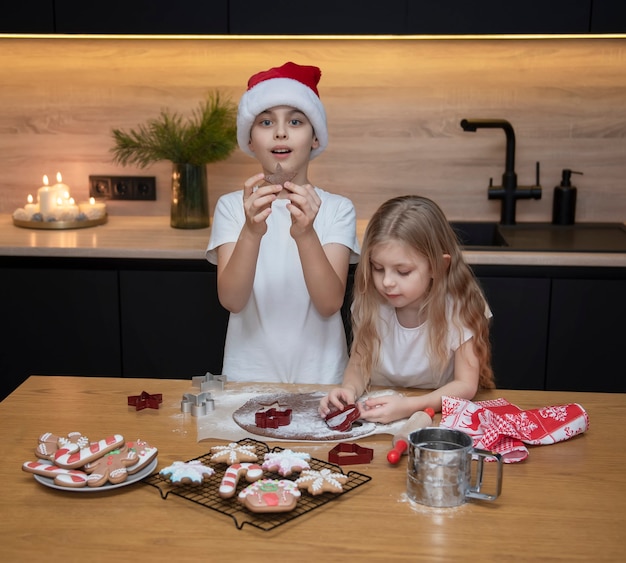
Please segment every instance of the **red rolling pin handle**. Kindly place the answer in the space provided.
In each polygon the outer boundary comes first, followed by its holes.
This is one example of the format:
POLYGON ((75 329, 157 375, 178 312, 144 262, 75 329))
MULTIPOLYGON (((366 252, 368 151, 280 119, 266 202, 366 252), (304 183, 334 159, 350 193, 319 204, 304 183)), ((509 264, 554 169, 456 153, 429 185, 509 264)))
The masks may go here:
POLYGON ((400 438, 396 443, 393 449, 388 452, 387 456, 387 460, 392 464, 397 464, 399 461, 403 453, 408 449, 408 445, 406 441, 400 438))
POLYGON ((430 425, 435 414, 433 409, 428 407, 423 411, 419 411, 413 414, 405 423, 394 437, 392 441, 393 449, 388 452, 387 457, 388 462, 392 464, 397 464, 408 449, 408 436, 411 432, 430 425))

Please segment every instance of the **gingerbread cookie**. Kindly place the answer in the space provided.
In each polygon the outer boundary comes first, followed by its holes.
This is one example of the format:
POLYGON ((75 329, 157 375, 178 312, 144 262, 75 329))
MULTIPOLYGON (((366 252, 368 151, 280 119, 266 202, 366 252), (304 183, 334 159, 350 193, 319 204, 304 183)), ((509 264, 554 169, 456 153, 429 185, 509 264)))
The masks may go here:
POLYGON ((277 163, 275 171, 273 174, 267 175, 265 177, 265 181, 273 185, 284 185, 285 182, 290 181, 296 176, 296 172, 289 173, 283 170, 281 164, 277 163))
POLYGON ((22 466, 23 471, 53 479, 54 483, 60 486, 64 486, 76 488, 83 487, 87 484, 88 475, 83 471, 72 469, 66 469, 56 466, 52 462, 45 460, 35 462, 29 461, 24 463, 22 466))
POLYGON ((122 446, 124 442, 123 436, 116 434, 108 437, 97 442, 92 443, 80 448, 77 452, 73 448, 61 448, 55 453, 54 460, 55 464, 63 468, 70 469, 77 468, 96 460, 111 451, 122 446))
POLYGON ((87 481, 88 486, 93 487, 98 487, 102 486, 108 482, 112 484, 118 484, 124 482, 128 476, 128 467, 134 465, 137 461, 138 457, 136 451, 130 449, 125 445, 120 450, 112 450, 93 461, 85 464, 83 468, 89 475, 87 481))
POLYGON ((69 452, 75 452, 89 444, 89 440, 79 432, 71 432, 65 437, 58 436, 48 432, 43 434, 39 437, 37 446, 35 452, 38 458, 45 459, 52 461, 59 449, 63 449, 69 452))
POLYGON ((238 498, 249 511, 262 513, 271 512, 286 512, 294 509, 297 503, 301 493, 296 484, 292 481, 284 479, 280 480, 274 479, 262 479, 249 485, 239 493, 238 498))
POLYGON ((278 452, 270 452, 265 454, 264 461, 262 465, 263 469, 272 472, 277 472, 283 476, 288 476, 295 472, 299 472, 310 467, 307 460, 311 459, 310 454, 302 452, 295 452, 289 449, 285 449, 278 452))
POLYGON ((173 484, 189 484, 198 485, 213 475, 215 471, 211 468, 202 464, 201 460, 193 460, 188 462, 176 461, 171 465, 164 468, 158 474, 166 478, 173 484))
POLYGON ((80 488, 84 487, 89 484, 89 476, 85 473, 81 471, 72 470, 68 470, 68 473, 61 473, 55 476, 54 481, 55 485, 71 488, 80 488))
POLYGON ((241 475, 245 475, 248 482, 253 482, 259 479, 263 476, 263 468, 257 464, 247 462, 232 464, 226 471, 221 482, 218 493, 221 498, 229 498, 235 495, 236 487, 241 475))
POLYGON ((300 477, 295 480, 296 485, 301 489, 306 489, 311 495, 315 496, 326 492, 335 493, 339 493, 343 491, 343 486, 348 480, 348 476, 342 473, 333 472, 329 469, 325 468, 319 471, 315 470, 303 470, 300 477))
POLYGON ((253 462, 258 460, 254 445, 244 445, 232 442, 227 445, 221 446, 214 446, 209 450, 214 453, 209 460, 218 463, 225 463, 229 465, 242 462, 253 462))
POLYGON ((150 463, 156 456, 158 452, 157 448, 152 446, 143 440, 138 439, 135 441, 126 442, 126 446, 131 453, 130 455, 134 456, 135 460, 134 464, 127 467, 128 474, 132 475, 140 471, 150 463))

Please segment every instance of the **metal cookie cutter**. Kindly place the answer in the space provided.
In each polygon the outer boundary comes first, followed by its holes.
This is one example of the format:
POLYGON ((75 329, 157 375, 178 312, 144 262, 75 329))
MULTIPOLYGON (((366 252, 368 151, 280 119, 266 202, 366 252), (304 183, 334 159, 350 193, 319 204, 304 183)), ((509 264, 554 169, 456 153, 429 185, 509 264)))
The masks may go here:
POLYGON ((271 409, 259 411, 255 413, 255 423, 258 428, 277 428, 280 426, 286 426, 291 423, 292 413, 292 409, 281 410, 274 408, 269 408, 271 409))
POLYGON ((332 412, 325 417, 325 421, 330 428, 337 431, 344 432, 349 431, 351 428, 353 423, 361 416, 358 407, 354 404, 349 404, 341 410, 332 412))
POLYGON ((128 406, 135 406, 136 410, 139 411, 148 408, 155 409, 159 409, 159 406, 162 401, 162 394, 152 394, 142 391, 141 395, 131 396, 127 397, 128 402, 128 406))
POLYGON ((192 376, 192 386, 199 388, 201 392, 214 391, 223 391, 227 379, 227 375, 216 375, 206 372, 205 376, 192 376))
POLYGON ((337 465, 367 464, 371 462, 373 458, 374 450, 370 448, 362 447, 355 443, 348 443, 344 442, 336 445, 333 449, 329 451, 328 457, 328 461, 337 465))
POLYGON ((184 413, 190 413, 194 416, 203 416, 207 414, 207 412, 213 411, 215 407, 214 401, 211 397, 210 393, 204 392, 199 394, 189 393, 184 393, 181 403, 181 411, 184 413))

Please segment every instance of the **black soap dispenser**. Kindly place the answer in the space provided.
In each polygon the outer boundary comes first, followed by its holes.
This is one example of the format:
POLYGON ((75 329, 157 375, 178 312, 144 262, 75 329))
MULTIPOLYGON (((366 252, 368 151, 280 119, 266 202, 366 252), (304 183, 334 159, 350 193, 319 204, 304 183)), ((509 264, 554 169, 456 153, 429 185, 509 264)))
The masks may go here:
POLYGON ((572 225, 575 221, 576 202, 577 194, 577 188, 571 185, 571 174, 582 174, 582 172, 578 172, 563 168, 561 184, 554 188, 553 207, 553 212, 552 223, 555 225, 572 225))

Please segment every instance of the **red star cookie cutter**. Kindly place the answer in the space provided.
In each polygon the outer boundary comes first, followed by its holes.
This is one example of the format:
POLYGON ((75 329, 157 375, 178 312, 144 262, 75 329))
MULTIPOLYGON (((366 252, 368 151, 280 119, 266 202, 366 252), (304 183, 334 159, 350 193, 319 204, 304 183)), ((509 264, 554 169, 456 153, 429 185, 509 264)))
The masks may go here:
POLYGON ((354 422, 360 417, 360 413, 356 404, 349 404, 340 410, 332 412, 325 417, 325 420, 328 426, 334 430, 345 432, 350 430, 354 422))
POLYGON ((155 409, 159 409, 159 406, 162 401, 162 394, 150 394, 144 391, 140 395, 134 396, 128 396, 128 406, 135 406, 137 411, 147 408, 155 409))
POLYGON ((255 423, 258 428, 277 428, 280 426, 286 426, 291 423, 292 413, 292 409, 287 409, 281 410, 274 408, 269 408, 271 409, 259 411, 255 413, 255 423))
POLYGON ((328 461, 337 465, 368 464, 373 460, 374 449, 363 447, 355 443, 348 443, 344 442, 336 445, 333 449, 329 451, 328 457, 328 461))

